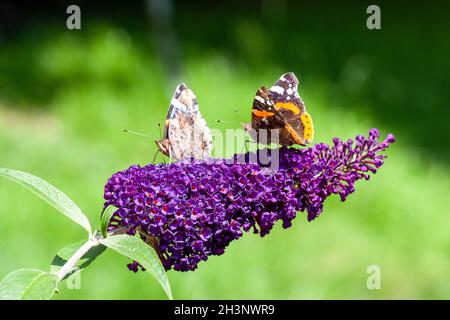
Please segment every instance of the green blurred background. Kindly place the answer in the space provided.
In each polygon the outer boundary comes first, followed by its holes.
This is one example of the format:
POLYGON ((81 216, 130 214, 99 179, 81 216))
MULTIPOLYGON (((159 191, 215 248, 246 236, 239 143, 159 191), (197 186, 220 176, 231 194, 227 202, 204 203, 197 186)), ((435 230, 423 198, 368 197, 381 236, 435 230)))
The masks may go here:
MULTIPOLYGON (((172 91, 178 82, 185 81, 197 94, 202 112, 211 127, 223 130, 240 127, 239 122, 249 121, 252 98, 259 85, 271 85, 283 72, 294 71, 300 78, 300 93, 314 119, 317 142, 330 142, 334 136, 349 138, 378 126, 383 137, 391 131, 398 140, 388 151, 386 164, 370 181, 357 183, 357 191, 342 204, 336 196, 326 201, 323 216, 308 224, 305 214, 299 214, 292 228, 285 230, 278 226, 264 239, 250 233, 231 244, 222 256, 212 257, 195 272, 184 273, 168 272, 175 299, 260 299, 308 299, 321 298, 382 299, 450 298, 450 211, 448 206, 450 191, 450 133, 448 129, 450 92, 449 3, 380 2, 382 30, 370 31, 366 27, 368 1, 329 2, 257 1, 197 2, 150 0, 132 4, 99 2, 1 2, 0 9, 0 166, 28 171, 47 180, 64 191, 85 211, 93 225, 97 225, 102 205, 103 186, 110 175, 131 165, 149 163, 157 149, 153 141, 123 134, 121 128, 136 130, 159 138, 157 123, 164 120, 172 91), (66 6, 77 3, 81 6, 82 30, 66 30, 66 6), (375 264, 381 268, 381 290, 367 290, 367 267, 375 264), (214 123, 218 119, 234 121, 229 123, 214 123)), ((17 268, 31 267, 46 270, 55 253, 65 245, 84 239, 84 231, 21 187, 1 178, 0 183, 0 278, 17 268)), ((130 273, 126 267, 127 260, 108 250, 81 274, 81 290, 69 290, 62 284, 57 299, 165 299, 163 291, 147 273, 130 273)))

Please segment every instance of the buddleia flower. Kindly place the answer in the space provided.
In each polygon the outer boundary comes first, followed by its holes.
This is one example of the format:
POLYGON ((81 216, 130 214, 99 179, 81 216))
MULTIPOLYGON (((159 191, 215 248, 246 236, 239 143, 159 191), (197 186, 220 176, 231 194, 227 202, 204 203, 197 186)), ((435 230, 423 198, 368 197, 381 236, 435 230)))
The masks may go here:
MULTIPOLYGON (((231 241, 238 239, 248 232, 267 236, 279 220, 284 228, 289 228, 299 212, 305 212, 308 220, 315 220, 322 212, 325 199, 332 194, 338 194, 343 202, 355 189, 354 184, 359 180, 366 180, 382 166, 386 156, 380 153, 396 140, 391 133, 380 143, 378 129, 370 129, 368 137, 357 136, 355 140, 342 141, 336 137, 331 145, 320 143, 312 147, 299 149, 283 147, 276 150, 279 162, 276 169, 243 159, 256 159, 261 152, 271 154, 274 150, 264 149, 254 153, 236 155, 230 159, 187 160, 168 164, 151 164, 144 166, 133 165, 126 170, 115 173, 108 181, 104 189, 105 207, 112 205, 118 208, 110 220, 109 231, 124 230, 130 234, 139 234, 158 254, 166 270, 187 271, 196 269, 199 262, 207 260, 210 255, 222 255, 231 241)), ((130 270, 137 271, 140 265, 135 262, 128 265, 130 270)))

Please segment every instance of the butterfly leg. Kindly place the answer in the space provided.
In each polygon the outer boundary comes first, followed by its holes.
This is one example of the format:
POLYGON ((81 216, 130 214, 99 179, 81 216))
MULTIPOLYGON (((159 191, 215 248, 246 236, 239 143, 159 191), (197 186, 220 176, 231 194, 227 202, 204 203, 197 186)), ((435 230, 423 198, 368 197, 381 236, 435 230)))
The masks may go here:
POLYGON ((244 145, 246 153, 250 151, 249 148, 249 143, 252 143, 257 144, 257 149, 259 146, 260 145, 256 142, 248 139, 246 141, 245 139, 244 145))
POLYGON ((245 153, 249 152, 248 151, 247 144, 247 139, 246 141, 245 139, 244 144, 241 148, 239 152, 239 154, 242 154, 245 149, 245 153))
POLYGON ((155 153, 152 161, 152 164, 155 164, 156 158, 159 152, 160 152, 159 148, 155 153))

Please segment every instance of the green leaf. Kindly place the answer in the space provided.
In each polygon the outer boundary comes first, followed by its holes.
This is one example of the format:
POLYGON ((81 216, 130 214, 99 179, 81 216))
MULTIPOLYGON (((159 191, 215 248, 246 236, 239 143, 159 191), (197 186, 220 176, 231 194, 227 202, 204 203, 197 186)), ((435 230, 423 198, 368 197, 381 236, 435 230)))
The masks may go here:
POLYGON ((91 227, 87 218, 82 212, 80 208, 66 195, 61 191, 44 180, 38 177, 28 173, 16 170, 4 168, 0 168, 0 176, 3 176, 13 181, 22 185, 26 188, 54 207, 66 216, 80 225, 90 233, 91 233, 91 227))
POLYGON ((104 211, 101 217, 101 232, 104 238, 108 237, 107 236, 107 230, 111 217, 118 209, 114 206, 110 205, 104 211))
POLYGON ((0 300, 46 300, 52 297, 57 287, 58 280, 56 275, 35 269, 20 269, 10 273, 4 277, 0 283, 0 300))
POLYGON ((161 285, 169 298, 169 299, 173 299, 167 274, 157 254, 154 249, 139 238, 135 236, 130 236, 126 234, 114 235, 104 239, 100 240, 101 243, 127 257, 140 263, 161 285))
MULTIPOLYGON (((50 268, 50 273, 57 274, 63 265, 67 263, 70 258, 84 245, 85 241, 81 241, 69 245, 61 249, 53 259, 50 268)), ((73 269, 69 271, 64 278, 65 279, 77 271, 81 270, 85 268, 91 264, 96 258, 106 250, 106 246, 100 244, 89 249, 76 264, 73 269)))

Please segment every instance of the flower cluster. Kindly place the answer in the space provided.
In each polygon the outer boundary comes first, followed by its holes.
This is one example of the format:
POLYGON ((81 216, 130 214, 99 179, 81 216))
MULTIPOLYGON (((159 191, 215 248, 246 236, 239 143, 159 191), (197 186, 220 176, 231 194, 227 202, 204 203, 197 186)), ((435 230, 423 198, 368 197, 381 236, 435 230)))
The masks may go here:
MULTIPOLYGON (((165 268, 180 271, 195 270, 200 261, 206 261, 209 255, 221 255, 230 242, 241 237, 243 233, 252 230, 262 236, 267 235, 278 220, 282 221, 284 228, 289 228, 298 211, 307 211, 309 221, 315 218, 322 212, 324 200, 331 194, 339 194, 343 201, 354 189, 354 183, 360 179, 368 179, 370 172, 374 173, 383 163, 384 155, 378 154, 395 141, 391 134, 380 143, 377 129, 371 129, 368 138, 358 136, 355 143, 351 140, 344 142, 335 138, 332 146, 318 144, 311 148, 297 149, 284 147, 278 150, 279 164, 274 171, 255 162, 243 162, 242 159, 254 158, 250 153, 235 156, 231 159, 217 159, 186 161, 168 164, 133 166, 112 176, 105 185, 105 207, 112 205, 118 208, 110 222, 109 230, 123 229, 130 234, 139 233, 143 239, 156 250, 165 268)), ((139 265, 135 262, 128 267, 136 272, 139 265)))

